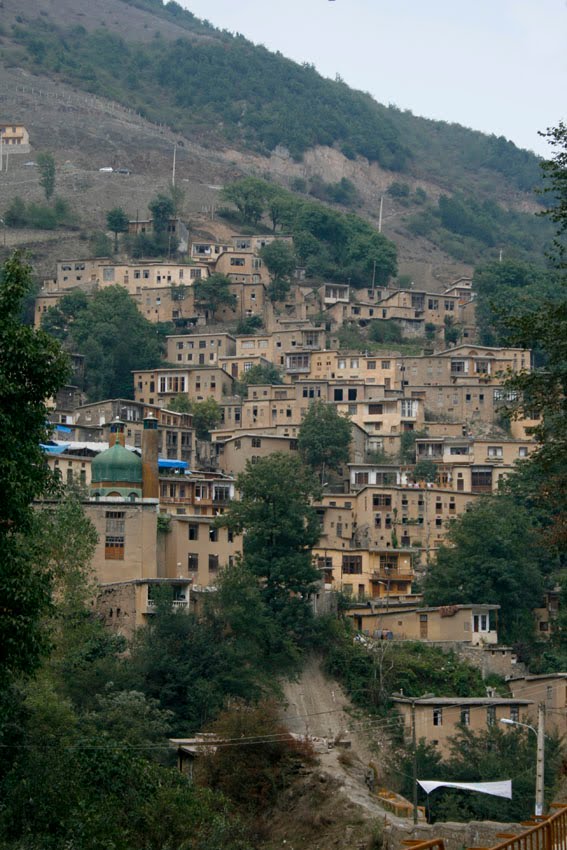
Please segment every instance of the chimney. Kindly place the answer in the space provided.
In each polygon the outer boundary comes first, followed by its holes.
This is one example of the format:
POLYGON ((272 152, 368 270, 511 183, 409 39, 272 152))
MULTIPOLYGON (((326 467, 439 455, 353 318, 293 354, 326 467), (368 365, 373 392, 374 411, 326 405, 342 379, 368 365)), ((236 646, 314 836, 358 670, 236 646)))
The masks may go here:
POLYGON ((158 499, 159 495, 158 460, 158 420, 154 417, 149 415, 143 419, 142 460, 142 494, 143 498, 151 498, 158 499))
POLYGON ((109 449, 117 443, 117 442, 125 448, 125 425, 118 417, 110 424, 109 443, 109 449))

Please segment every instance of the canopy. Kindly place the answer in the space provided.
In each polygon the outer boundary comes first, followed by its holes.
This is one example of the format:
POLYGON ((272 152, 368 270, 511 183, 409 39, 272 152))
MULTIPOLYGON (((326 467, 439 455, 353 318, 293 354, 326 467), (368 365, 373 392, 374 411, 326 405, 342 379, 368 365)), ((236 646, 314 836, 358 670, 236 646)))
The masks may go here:
POLYGON ((53 445, 49 444, 40 444, 40 447, 46 452, 55 454, 64 452, 71 445, 68 443, 64 444, 57 444, 53 445))
POLYGON ((158 461, 158 465, 159 469, 166 468, 188 469, 188 464, 186 461, 176 460, 163 459, 159 458, 158 461))
POLYGON ((427 794, 440 787, 454 788, 482 793, 512 799, 512 780, 507 780, 492 782, 463 783, 457 782, 431 781, 417 780, 419 784, 427 794))

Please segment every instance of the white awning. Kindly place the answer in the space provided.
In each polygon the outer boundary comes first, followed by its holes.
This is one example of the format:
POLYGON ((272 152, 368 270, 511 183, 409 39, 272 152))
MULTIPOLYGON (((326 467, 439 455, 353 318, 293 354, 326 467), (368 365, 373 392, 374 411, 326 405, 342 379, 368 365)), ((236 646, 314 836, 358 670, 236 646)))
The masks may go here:
POLYGON ((512 780, 507 780, 492 782, 462 783, 458 782, 433 781, 417 780, 419 784, 427 794, 440 787, 454 788, 487 794, 512 799, 512 780))

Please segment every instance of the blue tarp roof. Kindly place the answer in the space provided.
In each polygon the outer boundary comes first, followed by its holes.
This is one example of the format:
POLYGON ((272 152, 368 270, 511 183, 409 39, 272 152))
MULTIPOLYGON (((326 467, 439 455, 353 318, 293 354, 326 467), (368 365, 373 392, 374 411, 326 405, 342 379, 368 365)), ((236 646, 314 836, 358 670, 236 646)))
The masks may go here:
POLYGON ((69 443, 65 444, 60 444, 54 445, 40 444, 42 449, 47 452, 56 454, 64 452, 68 448, 70 444, 69 443))
POLYGON ((67 433, 71 433, 72 429, 66 426, 59 424, 56 425, 56 430, 62 432, 67 433))
POLYGON ((158 468, 174 468, 188 470, 188 463, 184 461, 179 460, 175 460, 163 459, 159 458, 158 461, 158 468))

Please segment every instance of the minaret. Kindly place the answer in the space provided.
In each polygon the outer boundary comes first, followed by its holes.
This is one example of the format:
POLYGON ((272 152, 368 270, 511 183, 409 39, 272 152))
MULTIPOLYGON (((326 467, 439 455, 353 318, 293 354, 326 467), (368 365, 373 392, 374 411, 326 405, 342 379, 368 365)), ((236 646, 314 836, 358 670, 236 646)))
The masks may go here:
POLYGON ((143 498, 159 499, 158 458, 158 420, 154 417, 150 415, 143 419, 143 427, 144 425, 142 444, 142 476, 143 474, 142 492, 143 498))
POLYGON ((125 425, 118 417, 110 424, 109 443, 109 448, 113 447, 117 443, 118 443, 125 448, 125 425))

